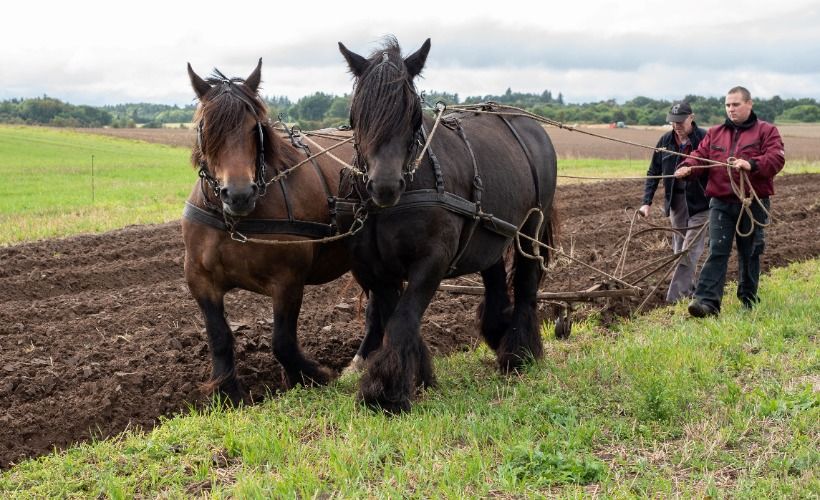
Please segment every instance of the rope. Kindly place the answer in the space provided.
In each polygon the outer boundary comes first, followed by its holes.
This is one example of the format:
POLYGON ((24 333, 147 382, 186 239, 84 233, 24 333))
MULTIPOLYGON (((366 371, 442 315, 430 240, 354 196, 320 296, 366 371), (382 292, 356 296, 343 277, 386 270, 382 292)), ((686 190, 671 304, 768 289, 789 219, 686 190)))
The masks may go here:
POLYGON ((754 190, 748 177, 745 172, 741 172, 740 181, 739 186, 735 181, 729 170, 727 172, 733 191, 741 201, 741 212, 737 218, 735 230, 738 235, 742 237, 749 237, 755 230, 755 225, 765 228, 771 223, 758 221, 754 216, 751 206, 753 200, 756 200, 770 221, 771 215, 761 201, 754 190), (749 232, 741 232, 741 225, 744 214, 748 215, 750 222, 749 232), (747 196, 743 185, 747 185, 749 189, 749 195, 747 196))
POLYGON ((538 207, 530 209, 516 232, 514 237, 517 251, 523 256, 532 260, 537 260, 542 270, 547 271, 543 257, 536 252, 529 254, 522 249, 520 238, 523 238, 539 246, 557 253, 612 280, 632 289, 640 289, 638 287, 628 283, 602 270, 598 269, 575 258, 558 249, 551 246, 539 240, 521 232, 522 227, 528 220, 531 214, 535 212, 539 213, 540 217, 538 228, 539 229, 544 217, 543 211, 538 207))
POLYGON ((436 103, 436 108, 437 116, 433 126, 418 157, 413 161, 412 168, 410 171, 411 179, 412 176, 418 168, 421 162, 423 157, 427 150, 437 129, 443 115, 448 106, 440 101, 436 103))
POLYGON ((355 235, 362 229, 367 218, 367 212, 361 213, 357 212, 353 223, 347 232, 318 239, 292 240, 272 240, 248 237, 243 234, 233 230, 230 234, 232 240, 242 243, 251 243, 275 246, 281 246, 328 243, 337 241, 355 235))
MULTIPOLYGON (((336 156, 329 152, 332 149, 337 146, 350 141, 354 139, 352 135, 351 137, 347 139, 330 148, 325 149, 316 154, 326 153, 330 158, 341 164, 344 168, 353 172, 354 174, 361 175, 362 173, 359 169, 347 163, 340 159, 336 156)), ((321 146, 311 139, 305 135, 304 139, 309 142, 316 147, 321 148, 321 146)))
MULTIPOLYGON (((700 164, 695 168, 703 168, 726 167, 733 192, 742 203, 742 212, 736 223, 736 233, 742 237, 747 237, 753 233, 756 226, 766 227, 771 223, 758 221, 754 216, 751 206, 752 202, 756 200, 770 221, 771 215, 755 192, 748 177, 748 173, 733 164, 734 157, 729 159, 732 163, 703 158, 663 148, 659 148, 595 133, 562 123, 533 113, 517 107, 490 102, 486 103, 465 105, 451 105, 448 109, 469 111, 475 113, 494 114, 526 117, 541 123, 603 139, 650 150, 654 152, 663 152, 686 158, 693 158, 706 165, 700 164), (744 213, 751 221, 749 232, 742 232, 740 228, 744 213), (735 182, 731 172, 731 168, 739 169, 740 185, 735 182), (748 186, 749 194, 747 197, 744 186, 748 186), (491 109, 495 108, 512 111, 502 111, 491 109)), ((654 176, 619 177, 615 178, 557 175, 557 177, 566 178, 595 180, 646 179, 656 179, 673 178, 674 174, 654 176)))

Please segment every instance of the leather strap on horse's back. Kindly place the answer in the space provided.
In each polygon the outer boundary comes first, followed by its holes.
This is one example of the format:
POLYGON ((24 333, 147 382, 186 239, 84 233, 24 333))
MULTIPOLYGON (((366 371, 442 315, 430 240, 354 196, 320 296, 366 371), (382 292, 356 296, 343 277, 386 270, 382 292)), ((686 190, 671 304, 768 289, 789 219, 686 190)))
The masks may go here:
POLYGON ((537 171, 530 152, 528 148, 510 121, 503 115, 497 115, 502 119, 518 142, 526 156, 529 164, 534 183, 535 191, 536 204, 538 208, 541 208, 541 200, 539 182, 537 171))
MULTIPOLYGON (((331 222, 331 226, 335 231, 337 227, 337 221, 336 198, 331 191, 328 182, 320 168, 308 145, 301 141, 301 133, 293 133, 292 128, 289 133, 292 144, 303 151, 307 156, 315 170, 316 174, 319 178, 325 192, 328 205, 331 222)), ((290 216, 290 206, 288 206, 288 212, 290 216)))
POLYGON ((455 272, 458 263, 465 252, 472 238, 479 223, 480 217, 483 212, 481 205, 483 189, 483 183, 481 179, 479 167, 472 147, 461 124, 460 120, 456 119, 457 130, 459 135, 467 148, 472 162, 474 175, 472 185, 472 196, 475 207, 475 212, 465 234, 460 238, 459 247, 456 254, 452 260, 448 269, 449 273, 455 272))

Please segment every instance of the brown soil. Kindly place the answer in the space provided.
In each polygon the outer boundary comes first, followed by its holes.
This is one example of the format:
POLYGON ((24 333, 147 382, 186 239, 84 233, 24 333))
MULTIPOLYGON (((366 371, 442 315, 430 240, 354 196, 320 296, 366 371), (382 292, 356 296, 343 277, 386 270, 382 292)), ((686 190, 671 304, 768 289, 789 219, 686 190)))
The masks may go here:
MULTIPOLYGON (((0 249, 0 397, 5 403, 0 419, 0 466, 7 467, 13 462, 96 436, 109 436, 136 426, 150 428, 160 416, 184 411, 189 403, 198 404, 205 400, 198 387, 209 375, 209 355, 201 318, 182 278, 183 247, 178 222, 155 226, 136 226, 108 233, 23 244, 0 249)), ((612 271, 617 263, 619 242, 628 232, 630 214, 625 208, 636 206, 643 188, 640 180, 561 186, 558 193, 563 248, 588 263, 612 271)), ((301 342, 306 351, 335 370, 343 368, 353 356, 362 333, 359 292, 348 274, 335 282, 308 289, 299 325, 301 342)), ((773 204, 776 221, 767 231, 767 249, 762 262, 764 269, 820 255, 820 175, 778 176, 773 204)), ((241 290, 228 296, 229 319, 236 333, 239 375, 256 396, 281 388, 281 373, 270 353, 271 312, 267 299, 241 290)), ((469 348, 479 342, 473 324, 477 297, 439 293, 425 315, 422 331, 433 352, 440 355, 469 348)), ((603 278, 575 263, 561 259, 544 280, 544 291, 581 290, 603 278)), ((668 252, 664 233, 652 232, 636 240, 630 248, 628 269, 668 252)), ((623 302, 593 303, 593 309, 624 312, 623 302)), ((456 281, 459 285, 481 280, 476 275, 456 281)), ((666 221, 655 215, 651 222, 662 224, 666 221)), ((546 305, 542 316, 552 316, 546 305)), ((636 229, 647 227, 642 219, 636 229)))

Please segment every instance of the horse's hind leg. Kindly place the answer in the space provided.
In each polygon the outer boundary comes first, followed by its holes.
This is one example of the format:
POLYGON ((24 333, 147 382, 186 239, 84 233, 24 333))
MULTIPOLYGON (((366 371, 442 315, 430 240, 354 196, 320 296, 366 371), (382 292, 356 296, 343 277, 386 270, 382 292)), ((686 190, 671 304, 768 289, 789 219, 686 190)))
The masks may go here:
MULTIPOLYGON (((516 253, 513 279, 514 293, 514 306, 512 320, 497 349, 497 357, 500 369, 504 371, 509 371, 519 368, 530 361, 540 359, 543 355, 543 346, 539 330, 537 318, 537 300, 536 296, 542 273, 541 265, 538 261, 524 257, 520 253, 516 253)), ((522 247, 528 254, 532 254, 532 244, 522 239, 521 243, 522 247)))
POLYGON ((509 297, 507 291, 505 263, 503 259, 481 272, 485 290, 483 303, 479 306, 480 332, 488 345, 492 350, 497 350, 510 322, 511 313, 509 297))
POLYGON ((244 399, 245 393, 236 376, 234 350, 234 337, 225 318, 224 304, 223 300, 224 294, 219 293, 217 297, 210 297, 205 294, 197 294, 193 286, 191 289, 203 314, 212 360, 212 368, 210 380, 205 385, 206 391, 211 392, 216 391, 228 397, 232 403, 237 404, 244 399))
POLYGON ((287 380, 288 387, 298 384, 311 385, 323 385, 328 383, 333 377, 332 371, 313 360, 305 357, 300 348, 297 336, 297 323, 302 301, 304 287, 293 285, 288 287, 283 287, 284 292, 274 296, 273 339, 272 343, 274 356, 283 367, 287 380))

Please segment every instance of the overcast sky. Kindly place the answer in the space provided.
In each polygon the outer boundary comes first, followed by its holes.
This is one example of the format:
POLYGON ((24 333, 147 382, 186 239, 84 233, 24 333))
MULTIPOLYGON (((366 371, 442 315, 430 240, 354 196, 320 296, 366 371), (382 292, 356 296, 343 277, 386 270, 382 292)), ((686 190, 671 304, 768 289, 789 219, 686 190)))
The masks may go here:
POLYGON ((457 92, 461 97, 502 93, 510 86, 513 91, 540 93, 546 89, 572 103, 615 99, 621 102, 639 95, 672 100, 691 94, 720 97, 733 85, 744 85, 758 97, 820 97, 820 3, 816 0, 758 0, 725 2, 713 0, 657 1, 457 1, 401 0, 310 2, 279 0, 211 1, 144 0, 133 2, 75 0, 55 2, 14 1, 4 4, 0 26, 0 99, 48 95, 75 104, 103 105, 131 102, 147 102, 184 105, 192 102, 193 94, 186 72, 187 61, 204 77, 216 66, 228 76, 248 76, 260 56, 263 60, 263 95, 297 98, 320 91, 339 95, 350 92, 353 83, 337 47, 338 40, 364 57, 377 48, 382 35, 395 34, 407 56, 429 36, 433 44, 418 89, 457 92))

